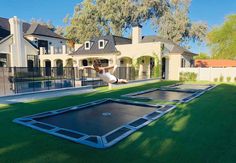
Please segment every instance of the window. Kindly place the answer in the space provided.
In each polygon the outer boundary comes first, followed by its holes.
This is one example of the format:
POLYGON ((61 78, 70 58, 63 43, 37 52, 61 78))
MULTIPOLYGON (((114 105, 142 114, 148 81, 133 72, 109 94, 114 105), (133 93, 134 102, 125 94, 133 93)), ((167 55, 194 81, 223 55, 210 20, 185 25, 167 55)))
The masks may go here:
POLYGON ((103 40, 99 40, 98 45, 99 49, 104 49, 105 45, 105 41, 103 40))
POLYGON ((82 60, 82 66, 88 66, 88 61, 86 60, 82 60))
POLYGON ((186 62, 184 58, 182 58, 181 61, 181 66, 182 68, 186 66, 186 62))
POLYGON ((86 41, 85 44, 85 50, 89 50, 90 48, 90 41, 86 41))
POLYGON ((109 65, 109 61, 106 59, 102 59, 100 60, 102 67, 105 67, 109 65))

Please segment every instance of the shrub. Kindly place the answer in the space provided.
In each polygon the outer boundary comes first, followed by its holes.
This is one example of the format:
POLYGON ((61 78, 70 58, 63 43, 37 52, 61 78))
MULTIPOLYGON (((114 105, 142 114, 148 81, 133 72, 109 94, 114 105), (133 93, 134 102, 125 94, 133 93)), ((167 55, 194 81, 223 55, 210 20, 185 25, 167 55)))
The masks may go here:
POLYGON ((229 76, 226 78, 227 82, 230 82, 231 81, 231 77, 229 76))
POLYGON ((220 82, 223 82, 224 81, 224 77, 221 75, 219 79, 220 82))
POLYGON ((179 80, 182 81, 196 81, 197 77, 197 74, 192 72, 181 72, 180 75, 179 80))
POLYGON ((214 78, 214 82, 218 82, 218 78, 214 78))

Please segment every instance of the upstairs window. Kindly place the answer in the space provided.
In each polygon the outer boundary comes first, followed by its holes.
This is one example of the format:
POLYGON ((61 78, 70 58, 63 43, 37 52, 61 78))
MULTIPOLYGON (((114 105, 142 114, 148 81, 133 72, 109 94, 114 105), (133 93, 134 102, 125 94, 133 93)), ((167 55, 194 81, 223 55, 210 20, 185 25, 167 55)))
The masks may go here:
POLYGON ((91 47, 90 41, 86 41, 85 44, 85 50, 90 50, 90 46, 91 47))
POLYGON ((98 45, 99 50, 100 49, 104 49, 105 45, 105 40, 99 40, 98 45))

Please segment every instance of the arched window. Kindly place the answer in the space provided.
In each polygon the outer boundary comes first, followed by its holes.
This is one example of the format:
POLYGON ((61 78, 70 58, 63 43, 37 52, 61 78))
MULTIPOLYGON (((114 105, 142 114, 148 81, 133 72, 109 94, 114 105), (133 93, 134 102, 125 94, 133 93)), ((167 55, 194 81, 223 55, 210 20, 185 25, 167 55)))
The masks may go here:
POLYGON ((88 61, 86 60, 82 60, 82 66, 88 66, 88 61))

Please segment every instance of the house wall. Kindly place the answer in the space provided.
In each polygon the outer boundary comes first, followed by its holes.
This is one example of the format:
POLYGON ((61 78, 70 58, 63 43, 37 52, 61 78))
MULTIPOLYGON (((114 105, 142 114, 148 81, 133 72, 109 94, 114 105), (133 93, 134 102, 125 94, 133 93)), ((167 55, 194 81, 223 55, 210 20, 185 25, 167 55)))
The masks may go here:
POLYGON ((51 65, 52 67, 56 67, 56 60, 62 60, 63 62, 63 66, 67 66, 66 65, 68 59, 72 59, 72 57, 67 54, 56 54, 54 55, 50 54, 47 54, 43 55, 39 55, 40 62, 40 66, 43 67, 45 67, 45 61, 49 61, 47 60, 51 61, 51 65))
POLYGON ((0 44, 0 53, 6 53, 10 54, 11 52, 11 45, 13 42, 13 38, 12 37, 10 38, 7 40, 6 40, 0 44))
POLYGON ((53 38, 44 36, 32 35, 27 35, 29 36, 25 36, 28 40, 33 41, 31 42, 37 46, 38 46, 38 43, 35 43, 35 41, 40 40, 44 40, 48 41, 48 46, 50 49, 50 46, 53 46, 57 48, 61 48, 63 44, 64 45, 66 44, 66 40, 57 38, 53 38))
POLYGON ((92 54, 80 55, 76 55, 72 56, 73 59, 75 64, 73 65, 77 67, 82 67, 82 63, 81 65, 82 60, 90 59, 95 58, 105 59, 109 60, 109 65, 110 65, 116 64, 117 58, 117 54, 115 53, 110 53, 106 54, 92 54))
POLYGON ((181 68, 180 67, 179 72, 192 72, 197 74, 197 80, 200 81, 214 81, 215 78, 217 78, 219 82, 219 79, 222 75, 223 77, 225 82, 227 77, 231 77, 231 81, 233 81, 236 76, 236 67, 220 68, 202 68, 198 67, 200 68, 181 68))
POLYGON ((124 57, 128 57, 134 59, 136 59, 142 56, 149 56, 154 57, 153 53, 154 54, 156 54, 159 58, 160 60, 161 54, 161 49, 160 42, 154 42, 152 43, 148 43, 130 44, 120 45, 116 45, 117 50, 120 52, 120 56, 119 54, 118 59, 124 57))
POLYGON ((181 65, 181 57, 183 57, 179 54, 175 53, 171 53, 168 57, 168 70, 166 70, 167 72, 167 79, 170 80, 179 80, 179 69, 181 65))
POLYGON ((193 55, 183 54, 182 53, 182 58, 186 59, 185 60, 185 67, 191 67, 191 60, 193 60, 193 55))

